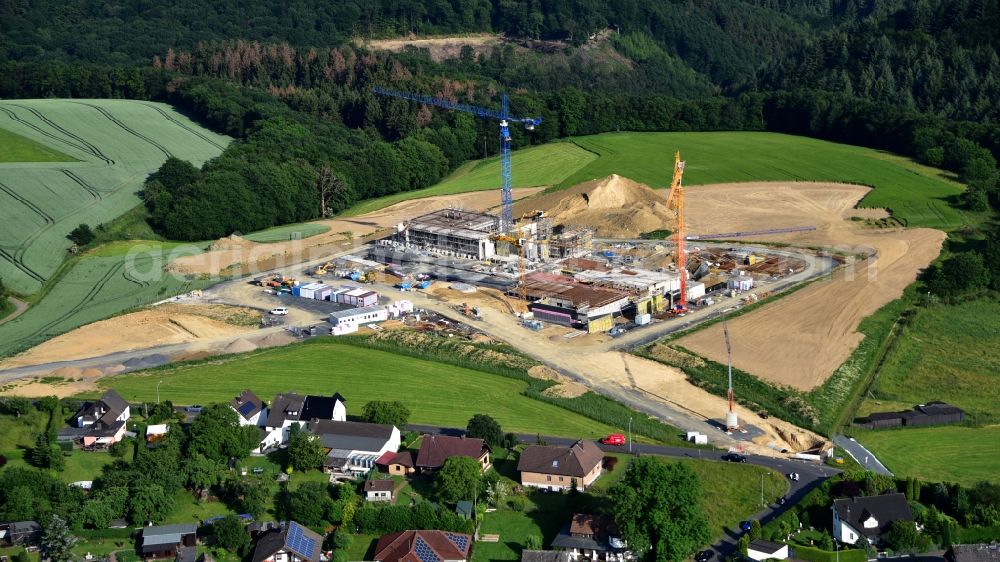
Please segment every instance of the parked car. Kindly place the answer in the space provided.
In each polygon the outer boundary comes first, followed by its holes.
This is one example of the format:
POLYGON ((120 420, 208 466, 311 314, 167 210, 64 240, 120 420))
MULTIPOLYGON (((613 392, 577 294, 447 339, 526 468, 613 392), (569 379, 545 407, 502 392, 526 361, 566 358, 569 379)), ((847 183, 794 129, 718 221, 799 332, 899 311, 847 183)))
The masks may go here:
POLYGON ((740 523, 740 527, 741 531, 745 532, 749 532, 751 530, 752 526, 752 525, 751 521, 747 520, 748 521, 743 521, 740 523))
POLYGON ((722 459, 726 461, 731 462, 746 463, 747 460, 745 456, 737 453, 728 453, 730 454, 723 455, 722 459))
POLYGON ((273 315, 287 315, 288 313, 288 308, 284 307, 277 307, 270 310, 270 314, 273 315))
POLYGON ((707 562, 712 559, 714 554, 712 550, 704 550, 698 552, 695 556, 695 562, 707 562))
POLYGON ((203 406, 199 405, 195 404, 197 405, 191 405, 186 408, 187 412, 194 413, 199 413, 203 410, 203 406))
POLYGON ((784 496, 777 498, 776 503, 779 505, 785 505, 786 501, 786 499, 784 496))
POLYGON ((625 435, 621 434, 611 434, 606 437, 600 440, 601 443, 607 445, 620 446, 624 446, 626 443, 625 435))
POLYGON ((797 472, 793 472, 788 475, 791 481, 799 481, 800 478, 798 473, 797 472))

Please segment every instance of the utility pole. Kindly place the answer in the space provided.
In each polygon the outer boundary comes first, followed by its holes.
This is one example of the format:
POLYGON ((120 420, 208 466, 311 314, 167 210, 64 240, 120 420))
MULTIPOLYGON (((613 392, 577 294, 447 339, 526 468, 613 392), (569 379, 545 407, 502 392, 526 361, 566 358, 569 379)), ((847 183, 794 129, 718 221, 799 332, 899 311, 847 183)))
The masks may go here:
POLYGON ((632 451, 632 441, 631 426, 632 418, 630 415, 629 420, 628 426, 629 440, 629 453, 633 452, 632 451))
POLYGON ((161 403, 160 402, 160 397, 159 388, 163 381, 162 380, 159 380, 156 386, 157 400, 157 404, 161 403))

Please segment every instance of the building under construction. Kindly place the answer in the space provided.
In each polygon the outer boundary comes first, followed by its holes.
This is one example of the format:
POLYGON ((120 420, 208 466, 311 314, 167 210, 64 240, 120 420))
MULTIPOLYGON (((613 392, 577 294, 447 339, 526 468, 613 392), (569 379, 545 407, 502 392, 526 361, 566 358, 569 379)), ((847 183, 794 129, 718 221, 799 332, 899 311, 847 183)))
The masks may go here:
POLYGON ((496 253, 496 248, 491 236, 497 234, 499 227, 499 218, 490 214, 454 209, 443 209, 416 218, 397 227, 397 240, 406 246, 441 253, 452 256, 481 260, 493 257, 496 253))

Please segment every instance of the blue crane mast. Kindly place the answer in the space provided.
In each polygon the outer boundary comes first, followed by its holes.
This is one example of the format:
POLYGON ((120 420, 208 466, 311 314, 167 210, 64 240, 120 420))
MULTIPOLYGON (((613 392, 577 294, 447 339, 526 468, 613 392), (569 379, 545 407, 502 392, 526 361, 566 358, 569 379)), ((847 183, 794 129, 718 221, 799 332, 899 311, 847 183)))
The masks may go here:
POLYGON ((373 90, 376 94, 404 99, 419 103, 473 114, 481 118, 498 120, 500 133, 501 173, 501 221, 500 228, 501 232, 509 232, 513 227, 512 205, 513 201, 512 190, 511 140, 509 129, 509 123, 521 123, 528 131, 532 130, 542 122, 541 118, 518 118, 510 116, 507 95, 502 93, 501 100, 501 110, 497 110, 455 102, 431 96, 404 92, 375 86, 373 90))

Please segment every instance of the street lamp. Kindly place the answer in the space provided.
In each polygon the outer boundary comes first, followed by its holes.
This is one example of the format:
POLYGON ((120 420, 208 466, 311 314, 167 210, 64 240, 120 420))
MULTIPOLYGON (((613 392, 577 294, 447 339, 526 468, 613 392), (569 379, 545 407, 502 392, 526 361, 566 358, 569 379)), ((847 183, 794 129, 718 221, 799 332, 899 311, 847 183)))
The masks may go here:
POLYGON ((160 399, 159 388, 163 381, 162 380, 159 380, 156 386, 157 400, 157 404, 161 403, 160 402, 160 399))

